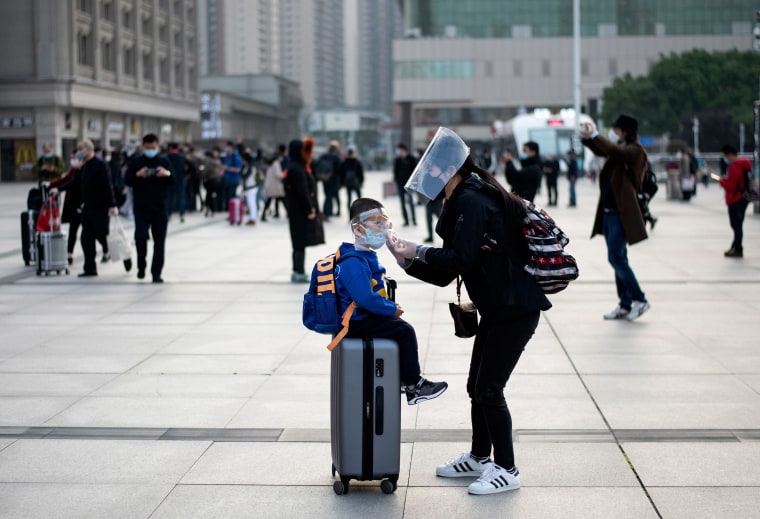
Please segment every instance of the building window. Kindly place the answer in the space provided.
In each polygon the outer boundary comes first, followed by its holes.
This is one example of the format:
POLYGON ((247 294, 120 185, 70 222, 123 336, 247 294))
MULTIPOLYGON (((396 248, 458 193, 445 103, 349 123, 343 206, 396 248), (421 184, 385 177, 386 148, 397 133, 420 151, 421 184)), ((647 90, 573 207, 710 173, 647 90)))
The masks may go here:
POLYGON ((112 41, 108 40, 103 40, 101 46, 101 51, 102 69, 109 71, 115 71, 116 67, 115 61, 114 45, 112 41))
POLYGON ((589 64, 589 60, 587 59, 582 59, 581 62, 581 75, 584 76, 589 76, 590 72, 589 64))
POLYGON ((133 20, 132 11, 133 10, 129 9, 128 10, 124 10, 122 14, 122 24, 124 28, 129 29, 133 29, 133 20))
POLYGON ((551 61, 546 59, 541 61, 541 67, 542 75, 543 77, 547 77, 551 76, 551 61))
POLYGON ((484 76, 488 78, 494 77, 493 76, 493 62, 490 60, 486 60, 484 63, 484 76))
POLYGON ((77 53, 78 62, 80 65, 93 66, 94 56, 92 45, 92 39, 89 34, 79 33, 77 40, 78 40, 77 53))
POLYGON ((182 45, 182 35, 181 31, 177 31, 175 32, 174 33, 174 46, 181 49, 182 45))
POLYGON ((197 77, 195 72, 195 68, 191 66, 192 67, 188 67, 188 82, 189 88, 192 92, 193 91, 197 90, 197 77))
POLYGON ((608 69, 609 75, 613 76, 617 76, 618 72, 618 63, 617 59, 614 59, 614 58, 609 60, 608 65, 608 69))
POLYGON ((513 76, 516 77, 521 77, 522 75, 522 61, 518 60, 514 60, 513 63, 513 76))
POLYGON ((77 0, 77 6, 78 10, 89 14, 92 14, 92 0, 77 0))
POLYGON ((135 76, 135 53, 133 47, 128 47, 124 49, 123 62, 123 70, 125 75, 130 76, 135 76))
POLYGON ((151 54, 143 54, 142 59, 143 79, 148 80, 153 80, 154 74, 152 57, 151 54))
POLYGON ((394 76, 398 79, 468 79, 473 77, 474 63, 470 60, 429 60, 425 61, 403 61, 395 63, 395 67, 394 76))
POLYGON ((180 88, 184 87, 184 81, 182 63, 176 63, 174 69, 174 83, 175 87, 180 88))
POLYGON ((159 66, 160 80, 162 83, 169 84, 169 68, 168 59, 164 57, 165 58, 160 58, 159 62, 159 66))
POLYGON ((168 28, 167 24, 162 24, 164 25, 159 25, 159 39, 161 42, 168 43, 168 28))
POLYGON ((142 28, 141 26, 143 36, 149 37, 153 37, 152 28, 152 24, 150 16, 142 19, 142 28))
POLYGON ((110 1, 105 1, 102 5, 101 12, 101 16, 104 20, 114 22, 114 4, 110 1))

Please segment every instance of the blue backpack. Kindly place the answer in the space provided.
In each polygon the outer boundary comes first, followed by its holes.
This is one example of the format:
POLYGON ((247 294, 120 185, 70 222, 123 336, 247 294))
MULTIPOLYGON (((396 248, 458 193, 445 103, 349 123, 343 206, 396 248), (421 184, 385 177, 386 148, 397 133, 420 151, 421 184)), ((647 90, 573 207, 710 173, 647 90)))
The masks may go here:
POLYGON ((341 255, 339 248, 336 252, 318 260, 313 267, 309 289, 304 295, 302 310, 302 321, 305 327, 315 332, 336 335, 327 348, 331 351, 347 333, 349 321, 357 305, 353 301, 341 316, 339 307, 340 303, 335 278, 335 268, 342 261, 350 257, 356 257, 366 262, 364 258, 357 254, 350 251, 341 255))

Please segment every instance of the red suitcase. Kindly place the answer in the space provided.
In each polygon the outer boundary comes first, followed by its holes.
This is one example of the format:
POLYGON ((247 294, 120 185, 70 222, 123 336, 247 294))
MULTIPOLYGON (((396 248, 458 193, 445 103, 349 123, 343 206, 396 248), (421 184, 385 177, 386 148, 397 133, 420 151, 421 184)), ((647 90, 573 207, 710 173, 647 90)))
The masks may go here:
POLYGON ((242 199, 237 197, 229 200, 228 205, 228 218, 231 225, 238 224, 236 225, 241 225, 244 217, 245 207, 242 199))

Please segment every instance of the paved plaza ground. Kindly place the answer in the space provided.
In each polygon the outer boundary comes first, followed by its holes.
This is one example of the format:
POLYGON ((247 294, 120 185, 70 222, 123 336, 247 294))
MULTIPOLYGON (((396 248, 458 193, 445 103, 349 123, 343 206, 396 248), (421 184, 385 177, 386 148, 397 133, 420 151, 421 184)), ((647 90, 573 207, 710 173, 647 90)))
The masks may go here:
MULTIPOLYGON (((630 248, 630 259, 652 308, 636 322, 605 322, 601 315, 616 306, 614 281, 602 237, 588 240, 598 189, 586 180, 579 185, 579 208, 567 208, 566 182, 560 182, 560 205, 551 213, 572 239, 568 249, 578 260, 582 276, 564 292, 551 298, 555 308, 545 313, 505 392, 513 415, 521 490, 490 496, 469 496, 467 478, 438 479, 433 468, 469 447, 469 407, 465 386, 471 340, 455 338, 446 302, 455 298, 455 287, 437 288, 407 277, 385 249, 378 254, 399 283, 397 297, 418 333, 423 374, 450 382, 449 390, 436 400, 402 408, 401 475, 396 493, 385 496, 377 483, 353 483, 349 495, 335 496, 332 487, 329 423, 329 356, 326 338, 301 326, 301 301, 306 285, 290 283, 291 252, 287 222, 283 217, 251 227, 230 227, 221 214, 209 219, 198 213, 170 223, 163 285, 138 280, 119 263, 99 264, 99 277, 79 280, 83 260, 78 248, 71 275, 39 277, 20 258, 19 213, 24 207, 29 184, 0 184, 0 517, 5 518, 343 518, 710 518, 760 518, 760 217, 747 212, 744 259, 723 258, 732 238, 721 190, 715 183, 687 203, 666 200, 663 186, 651 206, 659 221, 649 240, 630 248)), ((308 265, 351 236, 344 216, 326 223, 327 245, 307 249, 308 265)), ((384 200, 401 235, 420 242, 426 236, 423 207, 418 208, 418 227, 402 228, 398 198, 384 200)), ((364 195, 380 198, 389 172, 369 173, 364 195)))

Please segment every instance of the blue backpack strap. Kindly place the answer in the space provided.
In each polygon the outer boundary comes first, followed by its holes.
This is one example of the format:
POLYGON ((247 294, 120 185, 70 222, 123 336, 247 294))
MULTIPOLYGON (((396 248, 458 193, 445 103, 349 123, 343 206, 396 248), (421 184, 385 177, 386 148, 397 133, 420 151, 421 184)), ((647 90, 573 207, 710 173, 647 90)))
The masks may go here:
MULTIPOLYGON (((331 351, 338 345, 348 332, 351 317, 357 308, 355 301, 352 301, 343 313, 341 319, 341 329, 333 338, 327 346, 327 350, 331 351)), ((366 264, 369 263, 361 256, 353 251, 349 251, 344 254, 340 254, 339 248, 335 256, 335 267, 343 260, 353 257, 360 259, 366 264)), ((337 293, 337 286, 336 288, 336 295, 337 293)))

